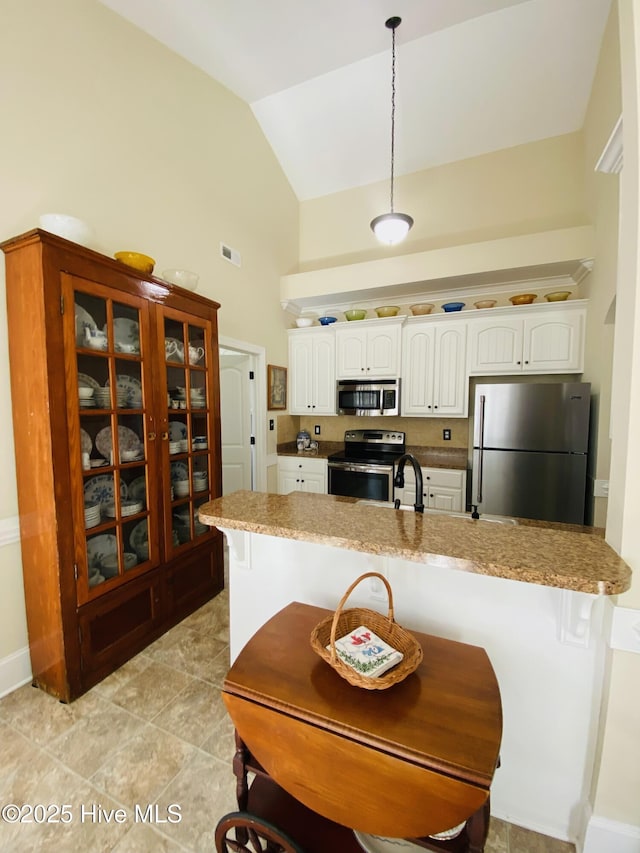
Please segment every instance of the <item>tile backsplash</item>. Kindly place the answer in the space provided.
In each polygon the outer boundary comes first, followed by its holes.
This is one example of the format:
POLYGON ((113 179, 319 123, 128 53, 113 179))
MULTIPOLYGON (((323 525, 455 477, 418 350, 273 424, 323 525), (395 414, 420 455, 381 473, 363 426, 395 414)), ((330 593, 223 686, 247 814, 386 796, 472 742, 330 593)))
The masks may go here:
POLYGON ((301 416, 297 418, 292 416, 291 420, 298 420, 299 424, 291 437, 282 438, 280 431, 280 423, 283 418, 278 418, 278 441, 294 440, 297 429, 306 429, 312 437, 322 441, 343 441, 345 431, 352 429, 372 429, 397 430, 405 432, 407 445, 455 448, 468 448, 469 420, 464 418, 366 417, 347 416, 325 417, 301 416), (451 429, 451 440, 443 440, 443 429, 451 429), (316 424, 320 425, 320 436, 314 435, 314 428, 316 424))

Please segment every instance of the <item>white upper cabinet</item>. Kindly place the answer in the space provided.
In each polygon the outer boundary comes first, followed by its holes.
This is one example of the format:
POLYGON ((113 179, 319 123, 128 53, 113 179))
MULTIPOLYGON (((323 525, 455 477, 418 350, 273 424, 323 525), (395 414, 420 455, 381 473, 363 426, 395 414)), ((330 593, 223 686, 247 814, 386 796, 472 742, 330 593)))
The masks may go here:
POLYGON ((571 307, 571 303, 554 303, 543 306, 523 306, 507 309, 488 309, 486 317, 469 318, 469 375, 532 373, 542 374, 583 372, 584 336, 586 313, 586 307, 571 307), (515 311, 521 312, 516 316, 515 311))
POLYGON ((365 378, 370 379, 399 377, 400 363, 401 320, 393 320, 388 318, 383 320, 353 321, 335 329, 336 343, 336 379, 348 379, 365 378))
POLYGON ((466 345, 467 323, 459 321, 452 321, 447 318, 408 320, 402 334, 402 369, 401 412, 402 416, 436 416, 441 417, 466 416, 468 403, 466 363, 466 345))
POLYGON ((303 329, 289 331, 289 391, 290 397, 289 408, 290 414, 312 414, 331 415, 335 414, 336 377, 335 372, 335 338, 333 330, 327 331, 319 329, 303 329))

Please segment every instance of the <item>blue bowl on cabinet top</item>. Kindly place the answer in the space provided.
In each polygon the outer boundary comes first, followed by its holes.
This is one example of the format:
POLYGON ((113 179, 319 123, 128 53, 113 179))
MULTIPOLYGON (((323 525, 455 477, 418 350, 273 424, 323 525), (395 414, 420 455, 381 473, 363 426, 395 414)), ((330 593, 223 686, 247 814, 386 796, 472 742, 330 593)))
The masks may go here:
POLYGON ((319 323, 322 325, 328 325, 333 323, 336 322, 336 318, 331 316, 324 316, 319 318, 319 323))
POLYGON ((459 311, 466 305, 462 302, 451 302, 442 305, 442 309, 446 312, 450 312, 459 311))

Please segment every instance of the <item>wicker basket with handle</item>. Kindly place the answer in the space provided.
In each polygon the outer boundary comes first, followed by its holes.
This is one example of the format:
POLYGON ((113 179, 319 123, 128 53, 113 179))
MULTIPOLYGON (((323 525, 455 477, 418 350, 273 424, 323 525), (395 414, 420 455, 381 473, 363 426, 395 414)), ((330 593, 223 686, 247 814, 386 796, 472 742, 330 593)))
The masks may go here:
POLYGON ((334 668, 337 673, 352 685, 371 690, 381 690, 386 689, 400 682, 417 669, 423 657, 422 647, 412 635, 394 621, 393 597, 391 587, 386 578, 377 572, 370 572, 362 575, 353 582, 342 597, 334 614, 323 619, 313 630, 310 638, 312 647, 316 653, 334 668), (377 677, 373 677, 360 674, 342 660, 336 652, 335 641, 348 634, 363 624, 392 647, 403 653, 403 658, 396 666, 377 677), (389 604, 387 616, 366 608, 342 609, 353 589, 363 580, 374 576, 383 582, 387 591, 389 604))

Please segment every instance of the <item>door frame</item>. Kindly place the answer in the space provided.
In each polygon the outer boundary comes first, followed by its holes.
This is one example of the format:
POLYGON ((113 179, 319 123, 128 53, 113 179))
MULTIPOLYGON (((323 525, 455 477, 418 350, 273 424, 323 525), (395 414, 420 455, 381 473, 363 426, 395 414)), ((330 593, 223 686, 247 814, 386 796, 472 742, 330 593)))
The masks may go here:
POLYGON ((234 351, 241 355, 248 355, 250 362, 250 368, 254 374, 254 399, 255 403, 254 420, 254 435, 255 439, 254 452, 252 459, 253 488, 257 491, 266 491, 267 485, 266 444, 266 409, 267 405, 266 392, 266 351, 264 347, 258 346, 242 341, 224 336, 219 336, 219 348, 234 351))

